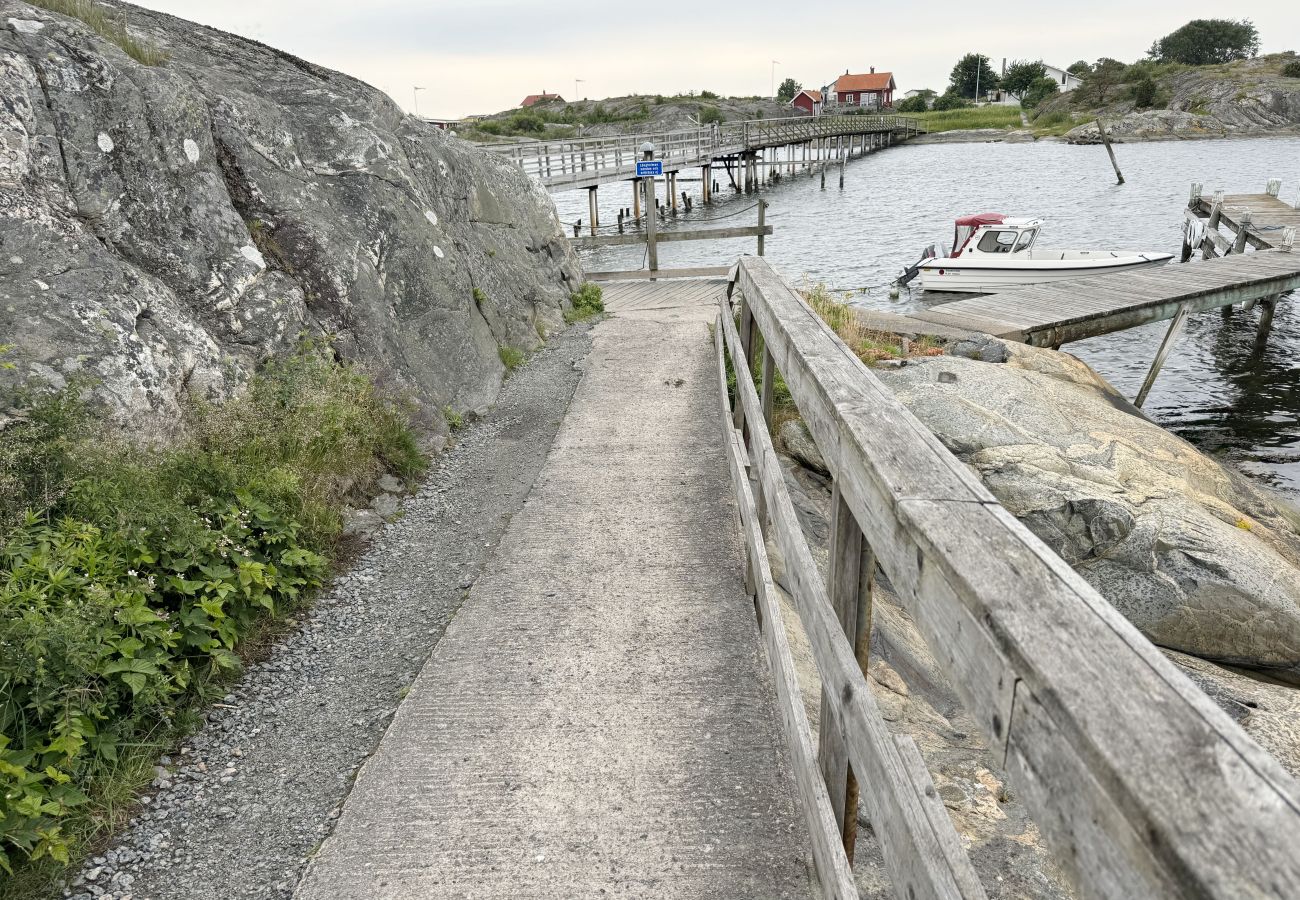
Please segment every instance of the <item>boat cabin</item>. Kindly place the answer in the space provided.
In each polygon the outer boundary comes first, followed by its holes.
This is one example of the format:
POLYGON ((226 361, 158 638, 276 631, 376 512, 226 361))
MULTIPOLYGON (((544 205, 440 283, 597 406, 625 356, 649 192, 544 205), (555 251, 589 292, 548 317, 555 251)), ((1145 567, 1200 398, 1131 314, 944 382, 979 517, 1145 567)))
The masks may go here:
POLYGON ((950 258, 975 255, 1009 254, 1030 251, 1044 221, 1037 218, 1013 218, 997 213, 983 213, 956 219, 953 248, 950 258))

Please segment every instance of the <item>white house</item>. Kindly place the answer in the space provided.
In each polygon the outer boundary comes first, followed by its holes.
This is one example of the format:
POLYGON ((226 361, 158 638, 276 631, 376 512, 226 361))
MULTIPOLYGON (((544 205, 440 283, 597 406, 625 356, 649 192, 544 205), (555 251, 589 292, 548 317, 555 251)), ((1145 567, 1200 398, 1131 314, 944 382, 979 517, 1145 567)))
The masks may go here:
MULTIPOLYGON (((1063 69, 1043 63, 1046 76, 1056 81, 1059 92, 1071 91, 1079 87, 1083 83, 1081 78, 1063 69)), ((1000 90, 988 92, 987 99, 994 104, 1014 106, 1020 104, 1020 99, 1000 90)), ((1004 57, 1002 67, 1002 75, 1006 74, 1007 62, 1004 57)))

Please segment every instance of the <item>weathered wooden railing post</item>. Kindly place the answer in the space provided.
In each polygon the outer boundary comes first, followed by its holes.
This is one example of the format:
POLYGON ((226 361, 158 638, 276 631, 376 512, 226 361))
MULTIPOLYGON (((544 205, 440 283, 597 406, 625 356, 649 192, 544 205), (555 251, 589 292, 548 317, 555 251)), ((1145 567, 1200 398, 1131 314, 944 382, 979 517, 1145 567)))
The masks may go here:
MULTIPOLYGON (((836 483, 832 488, 827 588, 829 601, 846 636, 853 646, 856 659, 865 678, 867 673, 869 650, 875 558, 836 483)), ((858 797, 858 784, 850 762, 843 729, 833 710, 830 702, 823 691, 819 720, 818 763, 840 831, 847 859, 852 863, 855 846, 858 797)))

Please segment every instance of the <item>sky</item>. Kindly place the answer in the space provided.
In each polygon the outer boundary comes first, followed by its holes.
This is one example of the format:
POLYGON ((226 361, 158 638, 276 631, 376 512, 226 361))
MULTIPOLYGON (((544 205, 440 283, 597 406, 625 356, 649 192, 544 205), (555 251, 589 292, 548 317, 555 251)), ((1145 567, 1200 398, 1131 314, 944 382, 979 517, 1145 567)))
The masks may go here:
MULTIPOLYGON (((636 93, 673 94, 707 89, 725 95, 771 94, 773 83, 790 76, 806 87, 819 87, 845 71, 893 71, 900 92, 915 88, 944 89, 954 62, 965 52, 984 52, 998 69, 1003 58, 1040 59, 1057 66, 1108 56, 1130 62, 1143 56, 1154 40, 1192 19, 1235 15, 1220 1, 1087 0, 1073 3, 993 4, 953 0, 887 4, 832 0, 805 9, 785 0, 750 0, 744 4, 548 3, 501 0, 135 0, 142 5, 243 35, 364 80, 388 93, 405 108, 427 116, 452 118, 516 107, 525 95, 545 91, 592 99, 636 93)), ((1253 0, 1247 13, 1260 31, 1263 53, 1300 48, 1300 7, 1292 0, 1253 0)))

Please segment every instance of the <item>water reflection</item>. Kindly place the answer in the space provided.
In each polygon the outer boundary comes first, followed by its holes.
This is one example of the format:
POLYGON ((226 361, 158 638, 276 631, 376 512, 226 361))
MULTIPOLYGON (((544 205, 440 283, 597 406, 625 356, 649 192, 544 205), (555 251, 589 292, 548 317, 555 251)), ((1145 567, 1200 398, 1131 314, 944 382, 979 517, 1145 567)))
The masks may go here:
MULTIPOLYGON (((1261 192, 1269 178, 1295 178, 1300 138, 1242 141, 1197 141, 1120 145, 1116 149, 1128 183, 1117 187, 1103 148, 1058 144, 954 144, 895 148, 849 164, 843 192, 832 170, 823 192, 815 175, 788 177, 764 193, 776 234, 767 239, 767 258, 792 281, 806 277, 852 293, 854 302, 901 313, 930 303, 918 292, 904 292, 896 301, 888 297, 888 283, 930 242, 949 242, 954 216, 987 210, 1046 217, 1041 246, 1178 251, 1183 210, 1192 181, 1230 193, 1261 192)), ((1225 317, 1214 311, 1192 317, 1147 401, 1147 410, 1157 421, 1209 452, 1230 459, 1246 472, 1295 495, 1300 495, 1300 315, 1293 300, 1279 304, 1270 341, 1262 349, 1254 343, 1258 311, 1225 317)), ((1067 345, 1130 397, 1135 394, 1164 333, 1165 323, 1067 345)), ((678 243, 659 248, 664 267, 719 265, 753 249, 753 241, 678 243)), ((725 225, 754 224, 753 199, 722 190, 723 201, 707 209, 700 206, 665 227, 692 227, 726 218, 725 225)), ((644 248, 624 247, 589 254, 589 269, 641 268, 644 248)), ((619 208, 631 206, 631 186, 621 183, 600 190, 600 221, 614 223, 619 208)), ((588 216, 584 191, 555 195, 561 218, 570 222, 588 216)), ((684 172, 678 187, 698 199, 700 185, 684 172)), ((1283 199, 1296 200, 1297 183, 1284 181, 1283 199)))

